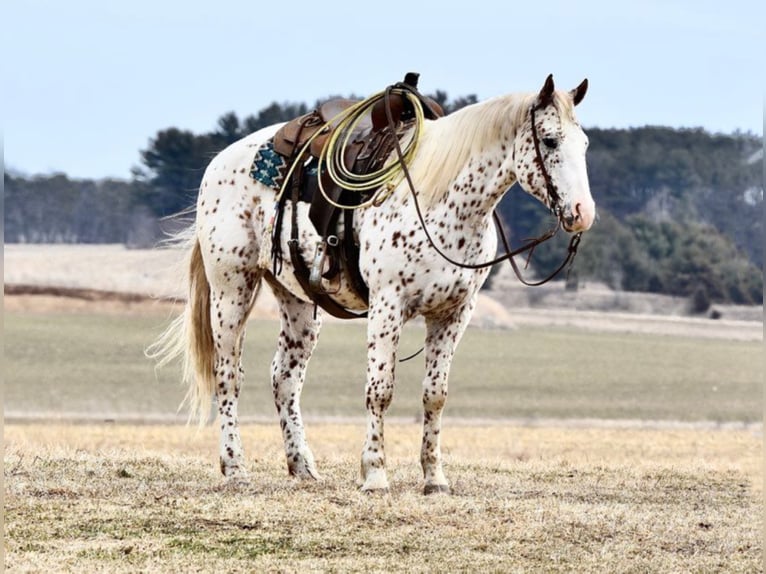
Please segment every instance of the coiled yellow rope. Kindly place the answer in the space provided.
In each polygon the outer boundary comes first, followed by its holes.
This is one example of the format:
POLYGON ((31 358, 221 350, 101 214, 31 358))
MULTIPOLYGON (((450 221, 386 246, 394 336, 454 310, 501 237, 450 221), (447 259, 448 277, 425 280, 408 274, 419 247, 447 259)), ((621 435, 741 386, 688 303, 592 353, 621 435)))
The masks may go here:
MULTIPOLYGON (((348 210, 365 208, 373 204, 378 205, 387 198, 404 178, 401 161, 387 162, 380 169, 368 174, 356 174, 349 171, 344 162, 344 154, 357 124, 363 120, 377 102, 386 98, 385 90, 369 97, 340 112, 312 135, 304 144, 296 157, 303 157, 313 140, 331 126, 335 125, 332 133, 323 149, 319 160, 317 177, 320 191, 327 202, 337 208, 348 210), (342 188, 362 193, 367 191, 378 190, 370 199, 359 204, 347 205, 337 203, 329 197, 322 184, 322 174, 323 168, 334 183, 342 188)), ((388 91, 389 94, 401 95, 407 98, 413 106, 415 113, 415 123, 412 134, 403 151, 404 164, 409 165, 416 151, 424 120, 424 113, 421 101, 409 91, 395 88, 388 91)), ((295 170, 300 162, 294 161, 287 173, 276 200, 282 196, 295 170)))

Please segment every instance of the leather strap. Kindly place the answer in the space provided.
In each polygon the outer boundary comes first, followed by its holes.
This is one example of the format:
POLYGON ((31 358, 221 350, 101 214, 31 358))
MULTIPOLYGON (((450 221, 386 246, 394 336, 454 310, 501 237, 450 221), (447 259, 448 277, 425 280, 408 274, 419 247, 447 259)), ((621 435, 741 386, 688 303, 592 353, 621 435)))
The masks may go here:
POLYGON ((369 289, 362 276, 359 268, 360 250, 354 239, 353 224, 354 210, 344 210, 344 234, 342 254, 343 266, 347 273, 347 277, 354 292, 367 304, 369 304, 369 289))
POLYGON ((550 201, 551 208, 558 217, 559 215, 558 211, 559 209, 558 205, 560 198, 544 163, 540 147, 539 137, 536 124, 535 112, 538 108, 538 104, 534 104, 531 108, 530 112, 531 128, 536 157, 535 160, 543 176, 550 201))
POLYGON ((341 306, 328 295, 324 293, 317 293, 312 289, 309 281, 310 271, 300 252, 299 230, 298 223, 298 204, 300 193, 298 186, 293 185, 291 237, 288 243, 295 276, 305 293, 315 304, 334 316, 343 319, 363 318, 367 316, 367 312, 355 313, 341 306))

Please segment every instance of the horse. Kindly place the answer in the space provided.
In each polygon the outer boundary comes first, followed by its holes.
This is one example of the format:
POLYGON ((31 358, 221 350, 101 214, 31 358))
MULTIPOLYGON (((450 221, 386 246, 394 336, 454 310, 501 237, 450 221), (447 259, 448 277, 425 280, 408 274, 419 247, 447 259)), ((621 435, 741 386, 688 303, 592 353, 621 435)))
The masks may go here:
MULTIPOLYGON (((399 339, 404 323, 419 315, 425 319, 425 375, 422 382, 423 427, 420 458, 426 494, 451 491, 443 470, 440 437, 442 414, 447 399, 450 364, 476 305, 478 293, 490 268, 456 262, 481 263, 496 254, 498 238, 491 221, 494 208, 515 182, 554 213, 566 233, 578 234, 590 228, 596 215, 586 170, 587 137, 573 113, 587 91, 587 79, 571 91, 556 90, 550 75, 539 92, 517 92, 475 103, 436 120, 425 120, 407 173, 384 200, 356 211, 351 231, 359 250, 358 267, 370 293, 366 302, 342 276, 330 298, 348 310, 367 312, 366 431, 361 458, 361 491, 388 491, 384 438, 384 417, 393 397, 399 339)), ((271 384, 282 433, 289 475, 306 479, 320 479, 301 415, 301 395, 308 363, 317 344, 323 317, 297 279, 287 257, 277 269, 265 255, 277 192, 249 176, 254 153, 276 134, 279 124, 252 133, 217 154, 205 170, 198 193, 195 222, 188 230, 187 263, 188 297, 185 308, 147 352, 161 365, 181 357, 190 415, 204 422, 216 407, 220 426, 219 459, 221 472, 228 481, 248 481, 238 421, 238 401, 244 378, 241 360, 247 318, 265 281, 278 301, 281 327, 271 367, 271 384)), ((298 247, 305 260, 313 257, 319 237, 309 221, 306 203, 285 203, 283 216, 289 221, 295 208, 299 230, 298 247)), ((271 239, 287 251, 291 233, 285 228, 271 239)))

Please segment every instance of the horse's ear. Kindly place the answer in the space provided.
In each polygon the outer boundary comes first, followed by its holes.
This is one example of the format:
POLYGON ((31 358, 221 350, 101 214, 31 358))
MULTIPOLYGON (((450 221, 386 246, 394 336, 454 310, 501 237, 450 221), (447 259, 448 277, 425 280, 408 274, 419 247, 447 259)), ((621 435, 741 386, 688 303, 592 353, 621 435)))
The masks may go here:
POLYGON ((542 108, 548 105, 552 102, 554 90, 554 86, 553 75, 549 74, 540 92, 537 97, 536 107, 542 108))
POLYGON ((588 87, 588 79, 586 78, 574 89, 569 92, 575 106, 579 104, 583 99, 587 91, 588 87))

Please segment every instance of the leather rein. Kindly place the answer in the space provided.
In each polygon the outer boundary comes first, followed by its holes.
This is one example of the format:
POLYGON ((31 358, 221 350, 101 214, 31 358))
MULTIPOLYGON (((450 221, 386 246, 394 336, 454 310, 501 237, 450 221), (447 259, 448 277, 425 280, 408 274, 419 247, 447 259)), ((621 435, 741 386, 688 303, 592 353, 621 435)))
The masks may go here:
MULTIPOLYGON (((500 234, 505 253, 487 262, 477 263, 459 262, 442 251, 436 244, 428 230, 417 196, 414 184, 406 164, 398 138, 394 138, 397 157, 409 186, 419 221, 431 247, 444 259, 455 266, 466 269, 483 269, 508 260, 520 282, 528 286, 538 286, 548 282, 565 268, 572 265, 580 242, 582 232, 575 233, 570 240, 566 257, 560 265, 547 277, 538 281, 529 281, 525 279, 514 257, 528 251, 525 267, 528 265, 535 248, 542 243, 554 237, 561 227, 560 209, 558 203, 560 197, 545 166, 540 148, 539 138, 535 121, 535 113, 540 103, 534 103, 530 110, 531 128, 536 157, 535 161, 539 167, 544 179, 552 211, 557 218, 557 225, 536 238, 529 239, 520 248, 512 249, 508 240, 497 211, 493 210, 493 220, 500 234)), ((390 107, 390 92, 395 89, 411 92, 421 102, 422 97, 417 90, 406 84, 399 83, 387 88, 384 93, 385 112, 389 126, 392 130, 395 124, 390 107)))

